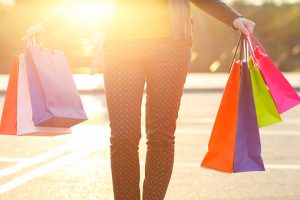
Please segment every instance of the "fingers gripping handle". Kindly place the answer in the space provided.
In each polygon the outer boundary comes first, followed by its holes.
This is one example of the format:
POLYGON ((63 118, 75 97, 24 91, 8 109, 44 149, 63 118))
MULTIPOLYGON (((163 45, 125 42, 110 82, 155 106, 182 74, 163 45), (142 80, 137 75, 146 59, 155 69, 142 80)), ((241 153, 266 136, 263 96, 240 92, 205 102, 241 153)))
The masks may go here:
POLYGON ((35 37, 32 37, 29 41, 28 39, 26 46, 28 47, 30 45, 34 45, 40 47, 41 50, 45 49, 44 48, 43 44, 40 40, 35 37))

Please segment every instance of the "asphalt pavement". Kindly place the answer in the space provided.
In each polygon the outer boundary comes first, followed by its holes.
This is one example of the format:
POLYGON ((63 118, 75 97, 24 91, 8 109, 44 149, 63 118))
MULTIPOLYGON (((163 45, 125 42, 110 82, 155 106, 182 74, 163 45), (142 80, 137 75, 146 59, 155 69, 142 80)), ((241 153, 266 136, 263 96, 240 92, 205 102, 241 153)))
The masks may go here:
MULTIPOLYGON (((200 164, 207 150, 208 140, 222 95, 222 90, 229 74, 205 75, 189 75, 183 96, 177 125, 175 151, 175 162, 172 179, 165 199, 172 200, 300 200, 300 106, 293 109, 283 114, 283 122, 260 129, 262 148, 262 153, 266 168, 265 172, 252 172, 232 174, 201 168, 200 164)), ((108 118, 104 96, 101 92, 101 75, 88 78, 98 80, 96 85, 88 82, 80 88, 84 107, 89 117, 89 120, 72 128, 72 134, 51 137, 33 136, 0 136, 0 200, 113 200, 113 195, 111 181, 109 155, 109 131, 108 118)), ((144 109, 145 97, 143 101, 142 118, 143 135, 140 145, 141 175, 141 185, 144 175, 144 165, 146 149, 144 126, 144 120, 145 114, 144 109)), ((286 75, 295 88, 300 88, 299 74, 286 75)), ((76 82, 82 82, 86 76, 75 77, 76 82)), ((0 95, 0 109, 3 105, 4 96, 0 95)), ((5 85, 5 81, 0 83, 5 85)))

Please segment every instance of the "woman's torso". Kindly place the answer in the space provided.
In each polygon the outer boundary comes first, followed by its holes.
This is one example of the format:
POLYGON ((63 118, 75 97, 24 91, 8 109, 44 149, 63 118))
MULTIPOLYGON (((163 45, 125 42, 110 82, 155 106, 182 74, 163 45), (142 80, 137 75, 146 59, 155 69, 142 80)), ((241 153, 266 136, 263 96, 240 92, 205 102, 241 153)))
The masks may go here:
POLYGON ((170 16, 168 10, 168 0, 125 0, 114 0, 115 12, 113 38, 148 38, 167 37, 171 36, 171 29, 170 16))

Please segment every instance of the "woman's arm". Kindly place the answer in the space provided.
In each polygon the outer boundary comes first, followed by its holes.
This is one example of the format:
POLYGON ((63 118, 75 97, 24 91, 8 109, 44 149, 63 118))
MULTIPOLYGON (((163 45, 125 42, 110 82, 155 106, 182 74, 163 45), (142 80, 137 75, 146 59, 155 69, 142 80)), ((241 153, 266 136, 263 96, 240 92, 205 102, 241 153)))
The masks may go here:
POLYGON ((189 0, 199 8, 218 19, 219 20, 232 27, 241 31, 243 34, 248 35, 250 30, 251 33, 254 29, 255 23, 249 20, 244 18, 235 10, 231 7, 229 6, 221 0, 189 0))
POLYGON ((223 22, 230 26, 232 26, 233 20, 238 17, 241 17, 241 14, 240 14, 235 10, 222 1, 220 0, 189 0, 199 8, 223 22))
POLYGON ((72 2, 79 2, 83 0, 64 0, 59 7, 59 8, 54 11, 54 12, 41 22, 32 26, 27 29, 27 33, 22 37, 22 40, 28 40, 35 36, 40 35, 45 35, 53 33, 55 31, 64 25, 66 20, 66 16, 64 16, 66 9, 69 5, 68 4, 72 2))

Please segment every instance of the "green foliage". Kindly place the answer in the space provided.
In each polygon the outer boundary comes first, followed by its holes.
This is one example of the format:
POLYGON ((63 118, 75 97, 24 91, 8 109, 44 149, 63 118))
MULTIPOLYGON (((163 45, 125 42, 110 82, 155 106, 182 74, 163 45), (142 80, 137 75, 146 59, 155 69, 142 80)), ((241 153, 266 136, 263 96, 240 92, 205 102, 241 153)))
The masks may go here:
MULTIPOLYGON (((299 21, 300 17, 300 4, 284 4, 280 6, 276 6, 274 3, 268 2, 264 3, 262 6, 248 5, 245 4, 241 1, 236 1, 233 6, 237 10, 246 18, 253 20, 256 23, 255 34, 265 47, 268 53, 281 70, 286 71, 300 71, 300 25, 299 21)), ((197 53, 198 59, 193 60, 191 66, 191 71, 195 72, 202 71, 208 71, 210 65, 217 60, 221 63, 221 64, 217 71, 228 71, 232 57, 231 51, 235 44, 239 36, 227 27, 206 14, 199 15, 199 10, 195 9, 192 9, 193 14, 195 19, 194 46, 193 50, 197 53)))

